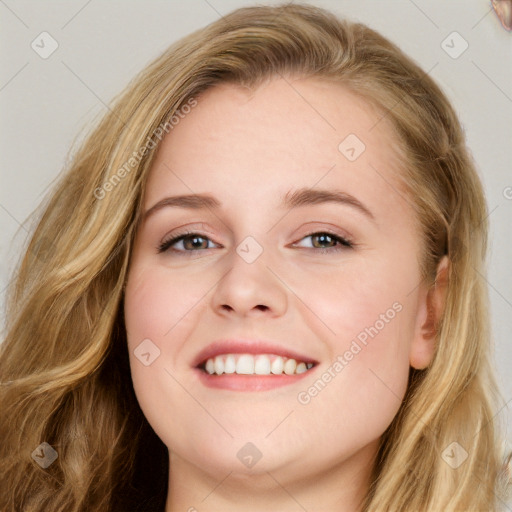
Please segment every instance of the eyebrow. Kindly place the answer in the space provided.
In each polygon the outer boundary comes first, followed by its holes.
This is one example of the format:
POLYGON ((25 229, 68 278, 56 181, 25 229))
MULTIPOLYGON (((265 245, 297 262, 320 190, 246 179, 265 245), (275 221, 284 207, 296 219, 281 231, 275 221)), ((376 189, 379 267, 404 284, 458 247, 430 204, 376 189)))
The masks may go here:
MULTIPOLYGON (((295 191, 286 193, 282 201, 282 208, 289 209, 305 206, 327 203, 334 203, 346 205, 352 207, 370 219, 375 220, 374 215, 366 206, 353 196, 343 191, 302 188, 295 191)), ((143 213, 142 220, 144 221, 157 211, 167 207, 172 207, 196 210, 207 209, 217 210, 221 208, 222 203, 212 196, 207 194, 191 194, 187 195, 171 196, 159 201, 143 213)))

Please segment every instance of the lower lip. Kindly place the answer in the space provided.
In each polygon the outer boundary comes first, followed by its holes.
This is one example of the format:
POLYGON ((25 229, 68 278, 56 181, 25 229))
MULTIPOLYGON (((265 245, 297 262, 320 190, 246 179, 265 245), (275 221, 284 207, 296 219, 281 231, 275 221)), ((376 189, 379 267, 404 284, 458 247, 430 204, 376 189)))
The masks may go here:
POLYGON ((269 390, 296 383, 300 381, 313 370, 313 368, 300 374, 288 375, 284 374, 280 375, 250 375, 228 374, 217 375, 215 374, 209 374, 200 369, 195 369, 202 384, 208 387, 220 389, 225 389, 235 391, 262 391, 269 390))

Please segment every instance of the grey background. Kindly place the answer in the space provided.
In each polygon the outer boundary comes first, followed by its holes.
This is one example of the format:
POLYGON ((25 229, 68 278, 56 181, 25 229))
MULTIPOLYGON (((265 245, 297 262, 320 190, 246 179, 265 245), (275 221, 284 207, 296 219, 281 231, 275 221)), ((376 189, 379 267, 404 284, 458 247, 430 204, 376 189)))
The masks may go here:
MULTIPOLYGON (((254 4, 245 0, 131 1, 79 0, 49 1, 0 0, 0 107, 1 111, 0 134, 0 306, 4 317, 4 291, 32 224, 28 217, 51 187, 76 145, 104 112, 113 96, 120 92, 134 75, 175 40, 239 7, 254 4), (30 46, 44 30, 58 42, 58 50, 44 60, 30 46)), ((495 348, 495 359, 504 400, 509 406, 495 413, 508 425, 508 439, 512 443, 510 406, 512 402, 512 272, 510 264, 512 257, 511 226, 512 216, 512 34, 503 29, 488 0, 324 0, 310 2, 353 20, 362 21, 394 41, 440 84, 458 111, 486 190, 490 212, 491 242, 488 277, 495 348), (470 46, 457 58, 447 55, 441 44, 455 30, 470 46)), ((456 50, 462 48, 459 36, 448 42, 456 50)))

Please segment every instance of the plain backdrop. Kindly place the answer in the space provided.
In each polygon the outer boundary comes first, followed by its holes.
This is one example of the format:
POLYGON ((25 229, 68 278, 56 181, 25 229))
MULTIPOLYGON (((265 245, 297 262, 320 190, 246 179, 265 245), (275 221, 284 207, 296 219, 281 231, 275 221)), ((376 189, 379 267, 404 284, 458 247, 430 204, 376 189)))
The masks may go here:
MULTIPOLYGON (((233 9, 255 4, 245 0, 128 1, 82 0, 50 1, 0 0, 0 107, 1 111, 0 166, 0 302, 3 328, 5 289, 32 225, 28 217, 48 192, 77 144, 105 111, 113 97, 120 92, 134 75, 173 42, 192 31, 216 20, 233 9), (45 59, 39 54, 50 49, 57 43, 57 50, 45 59), (40 43, 42 31, 50 34, 45 43, 40 43)), ((502 27, 488 0, 325 0, 310 2, 353 20, 360 21, 379 31, 397 44, 437 81, 453 103, 461 119, 486 192, 490 212, 491 238, 487 283, 489 287, 496 363, 504 400, 509 406, 495 412, 508 426, 508 436, 511 443, 512 365, 512 170, 512 34, 502 27)))

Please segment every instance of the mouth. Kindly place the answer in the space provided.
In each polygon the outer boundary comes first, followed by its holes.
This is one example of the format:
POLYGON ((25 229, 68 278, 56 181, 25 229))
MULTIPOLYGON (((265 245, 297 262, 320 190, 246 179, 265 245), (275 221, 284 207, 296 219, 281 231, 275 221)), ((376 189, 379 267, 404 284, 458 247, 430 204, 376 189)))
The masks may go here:
POLYGON ((214 343, 199 354, 194 368, 200 381, 208 387, 242 391, 261 391, 295 383, 300 380, 314 370, 318 362, 303 355, 283 349, 277 346, 258 342, 230 342, 220 341, 214 343))
POLYGON ((268 376, 281 375, 298 375, 306 372, 314 366, 314 362, 308 362, 285 357, 274 354, 232 354, 224 354, 209 358, 197 367, 210 375, 264 375, 268 376))

